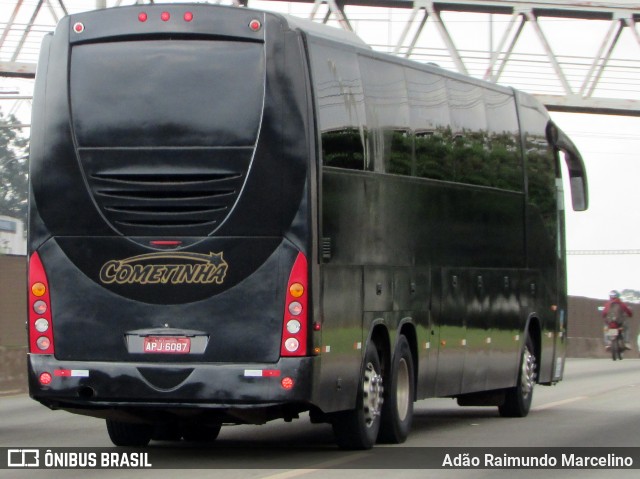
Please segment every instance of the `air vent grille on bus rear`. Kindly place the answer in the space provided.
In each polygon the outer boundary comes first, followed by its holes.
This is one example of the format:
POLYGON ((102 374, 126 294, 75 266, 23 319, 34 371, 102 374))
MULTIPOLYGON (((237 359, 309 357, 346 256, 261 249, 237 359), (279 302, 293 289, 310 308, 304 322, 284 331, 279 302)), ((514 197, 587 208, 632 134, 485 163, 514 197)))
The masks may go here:
POLYGON ((105 149, 81 149, 81 156, 93 197, 106 219, 122 234, 134 236, 144 236, 150 234, 164 234, 174 236, 208 235, 223 222, 235 204, 247 173, 251 151, 240 150, 244 155, 224 150, 209 149, 190 151, 170 150, 175 161, 171 164, 166 150, 146 151, 116 151, 105 149), (154 158, 148 158, 153 152, 154 158))

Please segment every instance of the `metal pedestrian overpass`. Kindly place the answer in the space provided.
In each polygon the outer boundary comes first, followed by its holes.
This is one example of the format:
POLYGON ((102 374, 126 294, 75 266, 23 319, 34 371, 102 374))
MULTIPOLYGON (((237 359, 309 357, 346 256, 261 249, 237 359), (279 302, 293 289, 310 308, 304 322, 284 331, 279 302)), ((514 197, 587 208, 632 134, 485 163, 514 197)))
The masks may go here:
MULTIPOLYGON (((428 62, 488 81, 510 85, 537 95, 550 110, 640 116, 640 0, 593 1, 577 0, 448 0, 296 0, 287 2, 275 0, 218 0, 207 3, 235 5, 240 8, 252 7, 288 13, 354 31, 375 49, 423 62, 428 62)), ((168 3, 150 0, 0 0, 0 109, 10 112, 29 102, 40 42, 46 33, 53 30, 58 20, 66 14, 95 9, 137 4, 168 3)))

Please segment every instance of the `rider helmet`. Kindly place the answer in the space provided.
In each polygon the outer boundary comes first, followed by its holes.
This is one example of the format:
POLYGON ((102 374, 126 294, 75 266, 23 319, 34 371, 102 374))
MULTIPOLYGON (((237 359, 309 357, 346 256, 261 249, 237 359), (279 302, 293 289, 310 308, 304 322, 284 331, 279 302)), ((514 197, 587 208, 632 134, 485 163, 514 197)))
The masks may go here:
POLYGON ((617 290, 613 290, 609 292, 609 297, 612 301, 614 299, 618 299, 620 298, 620 294, 617 290))

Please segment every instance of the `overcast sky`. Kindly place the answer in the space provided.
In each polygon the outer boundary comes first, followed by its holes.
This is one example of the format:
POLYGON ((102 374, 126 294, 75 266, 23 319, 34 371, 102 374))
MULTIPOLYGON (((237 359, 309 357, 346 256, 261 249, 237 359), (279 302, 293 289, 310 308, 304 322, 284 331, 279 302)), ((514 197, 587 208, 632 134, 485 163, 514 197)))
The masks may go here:
MULTIPOLYGON (((568 207, 566 217, 568 250, 640 250, 640 118, 634 117, 553 113, 553 118, 564 131, 569 134, 580 150, 585 160, 589 182, 590 200, 589 210, 585 212, 574 212, 568 207)), ((610 289, 640 289, 640 254, 628 255, 568 255, 569 294, 600 298, 606 297, 610 289)), ((568 197, 565 204, 570 205, 568 197)))

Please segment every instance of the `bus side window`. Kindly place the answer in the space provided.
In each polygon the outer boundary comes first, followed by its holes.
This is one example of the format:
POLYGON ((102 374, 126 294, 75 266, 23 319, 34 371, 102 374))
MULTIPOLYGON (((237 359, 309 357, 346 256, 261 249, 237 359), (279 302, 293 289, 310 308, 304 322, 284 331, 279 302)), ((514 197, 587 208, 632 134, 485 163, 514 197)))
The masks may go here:
POLYGON ((364 102, 359 70, 356 55, 320 44, 310 43, 309 48, 313 81, 315 86, 317 110, 322 147, 322 165, 355 170, 364 170, 366 162, 365 151, 364 102))
POLYGON ((411 176, 414 170, 414 152, 413 135, 410 128, 409 105, 404 69, 400 66, 360 55, 359 59, 363 82, 367 123, 369 129, 368 144, 373 160, 373 170, 383 172, 400 175, 411 176))
POLYGON ((347 169, 360 170, 364 170, 364 154, 361 135, 358 129, 354 128, 344 128, 333 131, 323 131, 321 134, 323 165, 347 169))
POLYGON ((408 99, 410 110, 410 125, 415 134, 414 138, 415 170, 414 175, 418 177, 447 181, 453 181, 452 155, 453 138, 450 122, 450 115, 446 82, 443 76, 410 68, 406 68, 405 72, 408 92, 408 99))
POLYGON ((488 126, 487 137, 487 146, 491 153, 491 161, 488 172, 491 176, 491 186, 503 189, 522 192, 524 179, 522 162, 520 137, 516 107, 513 95, 488 89, 484 92, 488 126))

